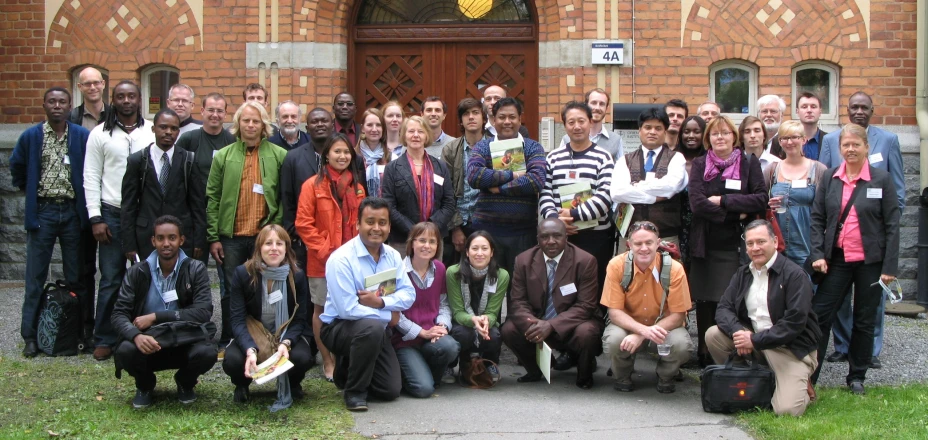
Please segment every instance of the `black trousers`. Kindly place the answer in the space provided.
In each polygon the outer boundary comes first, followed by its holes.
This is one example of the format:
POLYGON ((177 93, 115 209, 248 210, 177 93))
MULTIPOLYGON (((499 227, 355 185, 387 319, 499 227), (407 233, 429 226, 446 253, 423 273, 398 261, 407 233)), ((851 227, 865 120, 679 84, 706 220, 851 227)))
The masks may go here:
POLYGON ((93 236, 91 227, 81 231, 80 251, 81 253, 81 268, 80 283, 84 290, 80 299, 82 315, 83 340, 92 348, 94 343, 93 335, 95 323, 95 304, 96 282, 95 277, 97 269, 97 242, 93 236))
POLYGON ((468 361, 470 353, 478 353, 481 358, 486 359, 498 364, 502 345, 502 341, 500 331, 498 327, 489 328, 489 332, 490 340, 479 339, 479 348, 476 343, 476 339, 479 337, 477 332, 474 328, 461 325, 453 325, 450 335, 461 345, 459 357, 464 362, 468 361))
POLYGON ((366 398, 368 394, 383 400, 394 400, 399 396, 402 384, 401 369, 391 342, 392 332, 380 321, 373 319, 349 320, 336 319, 330 324, 323 323, 320 336, 323 343, 336 357, 336 366, 334 374, 335 385, 345 390, 345 397, 356 396, 366 398))
MULTIPOLYGON (((307 371, 314 366, 315 360, 311 353, 311 349, 309 345, 302 336, 293 341, 289 357, 290 362, 294 364, 294 367, 287 371, 290 381, 291 387, 299 387, 301 382, 305 377, 307 371)), ((252 383, 252 379, 246 377, 244 373, 246 356, 241 347, 236 343, 232 343, 226 349, 222 366, 224 371, 230 378, 232 383, 237 386, 247 386, 252 383)))
POLYGON ((817 382, 822 366, 835 317, 852 285, 854 286, 853 324, 848 355, 849 370, 846 380, 848 384, 853 381, 864 381, 872 358, 876 317, 877 312, 883 292, 879 285, 870 286, 881 278, 882 262, 866 264, 862 262, 845 263, 843 250, 835 247, 831 260, 828 264, 828 272, 812 299, 812 307, 818 318, 821 334, 818 350, 818 367, 812 376, 813 383, 817 382))
POLYGON ((597 277, 599 292, 597 303, 603 290, 607 267, 609 262, 613 256, 615 245, 615 228, 611 227, 607 230, 593 230, 591 229, 579 231, 578 234, 568 236, 568 241, 583 250, 593 255, 597 262, 597 277))
POLYGON ((134 377, 137 390, 150 391, 154 389, 156 384, 155 372, 171 369, 177 369, 174 378, 176 383, 185 388, 193 388, 197 383, 198 377, 211 369, 217 360, 217 349, 214 343, 208 342, 202 342, 190 345, 163 349, 157 352, 147 355, 142 353, 132 341, 122 341, 118 346, 114 355, 117 361, 128 374, 134 377))
MULTIPOLYGON (((563 335, 552 332, 545 341, 553 349, 578 353, 577 376, 577 383, 586 383, 592 380, 594 369, 595 357, 601 353, 603 345, 602 338, 604 328, 602 320, 588 320, 578 325, 571 331, 563 335)), ((529 374, 542 374, 536 359, 536 343, 526 340, 525 335, 519 331, 514 322, 510 320, 503 325, 501 333, 503 341, 514 352, 521 364, 529 374)))

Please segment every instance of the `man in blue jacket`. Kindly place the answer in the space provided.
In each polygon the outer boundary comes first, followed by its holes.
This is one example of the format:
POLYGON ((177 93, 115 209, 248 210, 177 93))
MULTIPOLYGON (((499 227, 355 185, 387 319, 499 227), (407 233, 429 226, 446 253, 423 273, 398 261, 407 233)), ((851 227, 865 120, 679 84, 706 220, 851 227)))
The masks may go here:
MULTIPOLYGON (((89 133, 85 128, 68 121, 71 104, 71 95, 65 88, 53 87, 45 92, 43 102, 47 120, 26 130, 19 138, 10 159, 12 183, 25 191, 25 227, 27 234, 26 288, 22 309, 21 335, 25 343, 23 357, 35 357, 38 353, 37 336, 40 302, 56 239, 59 241, 65 281, 77 284, 80 274, 80 252, 79 248, 81 231, 88 223, 83 187, 83 164, 85 148, 89 133)), ((81 291, 82 301, 87 301, 86 292, 81 291)))

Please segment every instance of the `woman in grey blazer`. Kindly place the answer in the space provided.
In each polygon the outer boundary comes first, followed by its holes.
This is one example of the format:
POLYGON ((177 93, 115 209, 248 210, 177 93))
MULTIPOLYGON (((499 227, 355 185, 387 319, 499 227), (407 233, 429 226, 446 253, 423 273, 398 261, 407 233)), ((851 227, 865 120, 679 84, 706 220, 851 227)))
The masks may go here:
POLYGON ((817 314, 822 336, 819 342, 818 368, 812 377, 813 382, 817 381, 837 310, 852 286, 854 294, 853 326, 849 354, 849 371, 846 381, 851 391, 857 394, 865 393, 863 384, 872 354, 876 314, 883 292, 878 282, 891 283, 897 274, 898 260, 900 210, 895 195, 896 188, 888 172, 872 167, 868 162, 868 146, 866 129, 850 123, 841 131, 840 150, 845 162, 825 172, 817 191, 812 212, 812 242, 811 257, 813 269, 826 275, 813 299, 813 311, 817 314))

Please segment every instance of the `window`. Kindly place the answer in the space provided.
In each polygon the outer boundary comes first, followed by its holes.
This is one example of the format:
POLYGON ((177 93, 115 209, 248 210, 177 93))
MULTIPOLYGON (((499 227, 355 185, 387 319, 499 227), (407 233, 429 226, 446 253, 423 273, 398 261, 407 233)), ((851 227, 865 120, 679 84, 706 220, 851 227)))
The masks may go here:
POLYGON ((141 104, 143 116, 147 119, 153 119, 155 114, 166 105, 170 88, 174 85, 180 83, 179 71, 175 68, 165 65, 157 65, 143 69, 141 76, 142 100, 141 104))
POLYGON ((75 108, 83 103, 83 97, 79 85, 79 77, 81 72, 87 67, 93 67, 100 71, 105 84, 102 93, 102 99, 104 103, 108 103, 110 98, 110 88, 108 71, 102 67, 88 64, 75 67, 71 72, 72 94, 72 108, 75 108))
POLYGON ((360 8, 357 23, 361 25, 382 24, 429 24, 474 23, 531 22, 530 12, 525 0, 415 0, 400 2, 388 0, 365 0, 360 8))
POLYGON ((794 111, 800 94, 807 92, 815 94, 821 101, 822 114, 819 123, 838 124, 839 115, 838 106, 838 85, 839 81, 837 68, 832 65, 819 62, 800 64, 794 67, 792 73, 792 99, 794 111))
POLYGON ((755 107, 757 96, 757 67, 746 62, 736 61, 724 61, 710 67, 710 98, 719 105, 722 114, 732 119, 735 123, 739 123, 745 117, 756 113, 755 107))

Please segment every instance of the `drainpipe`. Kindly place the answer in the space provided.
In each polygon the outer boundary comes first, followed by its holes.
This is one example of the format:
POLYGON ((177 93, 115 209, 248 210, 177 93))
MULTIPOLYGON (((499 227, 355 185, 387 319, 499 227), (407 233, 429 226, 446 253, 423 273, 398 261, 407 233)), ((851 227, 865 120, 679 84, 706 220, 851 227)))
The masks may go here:
POLYGON ((919 207, 918 257, 918 282, 917 303, 922 306, 928 308, 928 263, 928 36, 928 0, 917 0, 917 33, 916 68, 916 118, 919 130, 920 144, 920 185, 922 189, 919 207))

